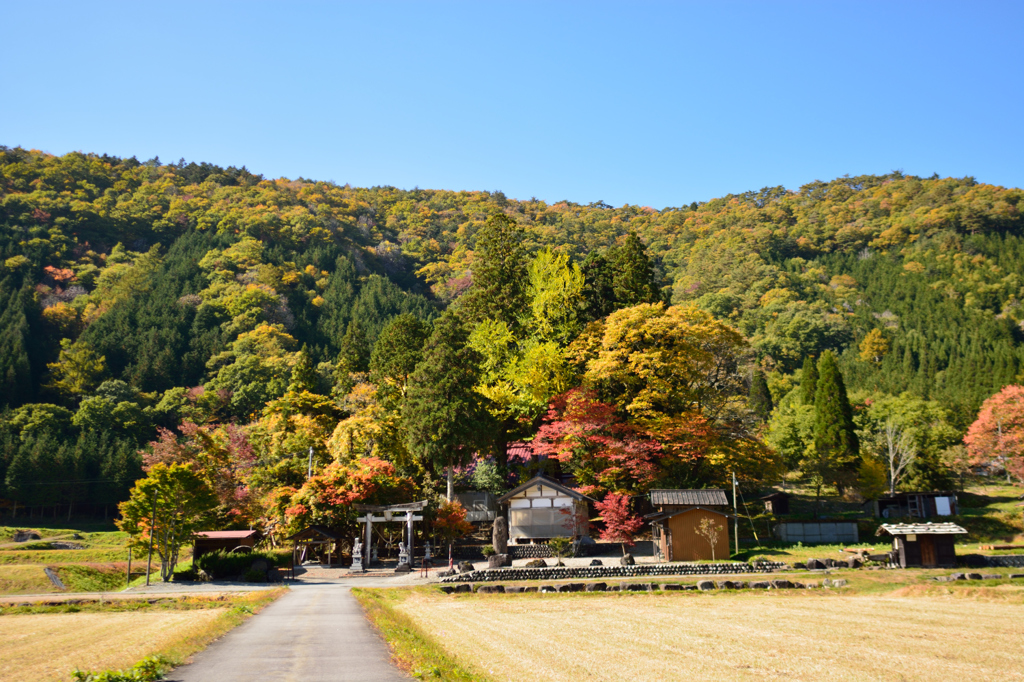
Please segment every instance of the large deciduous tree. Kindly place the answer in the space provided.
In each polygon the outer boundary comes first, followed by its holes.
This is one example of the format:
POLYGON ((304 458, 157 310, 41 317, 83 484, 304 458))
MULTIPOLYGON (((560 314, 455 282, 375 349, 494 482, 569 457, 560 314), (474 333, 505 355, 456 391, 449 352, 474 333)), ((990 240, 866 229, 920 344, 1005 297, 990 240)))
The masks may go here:
POLYGON ((1008 482, 1013 475, 1019 480, 1024 481, 1024 386, 1016 385, 1009 385, 985 401, 982 405, 977 418, 970 426, 964 439, 970 460, 976 465, 990 465, 994 463, 1005 472, 1008 482))
POLYGON ((161 562, 161 576, 164 582, 169 581, 177 562, 181 547, 191 541, 194 533, 199 530, 217 505, 217 498, 204 477, 194 471, 191 464, 169 464, 159 463, 151 467, 146 478, 139 480, 131 491, 129 499, 119 505, 121 518, 118 522, 119 528, 130 535, 129 546, 138 554, 148 547, 150 538, 161 562))

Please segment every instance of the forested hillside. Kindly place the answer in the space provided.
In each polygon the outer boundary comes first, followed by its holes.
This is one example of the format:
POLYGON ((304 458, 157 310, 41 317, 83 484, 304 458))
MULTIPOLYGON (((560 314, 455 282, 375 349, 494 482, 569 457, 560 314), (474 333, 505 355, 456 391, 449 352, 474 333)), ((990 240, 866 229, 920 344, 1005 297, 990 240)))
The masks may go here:
MULTIPOLYGON (((661 479, 696 485, 714 482, 725 462, 764 461, 758 423, 772 417, 799 421, 797 392, 805 360, 833 350, 851 396, 868 406, 902 398, 938 411, 948 431, 935 453, 958 441, 984 401, 1024 372, 1024 219, 1024 192, 963 179, 910 177, 898 173, 815 182, 793 191, 778 187, 667 209, 509 199, 499 192, 344 187, 310 180, 268 180, 243 168, 72 153, 61 157, 0 146, 0 477, 8 503, 70 512, 75 504, 106 505, 124 498, 146 463, 182 460, 190 447, 223 468, 221 505, 239 515, 310 508, 305 453, 311 446, 323 475, 374 480, 384 469, 418 487, 437 484, 445 464, 467 465, 467 452, 493 453, 494 478, 478 465, 475 485, 508 486, 505 443, 548 433, 547 452, 558 453, 574 419, 602 425, 630 456, 601 463, 563 460, 564 468, 595 489, 627 492, 661 479), (722 397, 712 411, 707 395, 647 395, 627 379, 638 368, 615 364, 612 349, 628 332, 647 326, 666 336, 706 333, 733 369, 707 385, 722 397), (421 390, 452 378, 429 375, 432 355, 476 366, 463 404, 451 410, 478 434, 419 451, 414 440, 438 432, 436 399, 421 390), (708 451, 680 462, 638 457, 639 443, 663 453, 701 441, 708 451), (758 417, 745 404, 753 375, 767 377, 769 410, 758 417)), ((790 424, 792 438, 767 439, 785 459, 800 428, 790 424)))

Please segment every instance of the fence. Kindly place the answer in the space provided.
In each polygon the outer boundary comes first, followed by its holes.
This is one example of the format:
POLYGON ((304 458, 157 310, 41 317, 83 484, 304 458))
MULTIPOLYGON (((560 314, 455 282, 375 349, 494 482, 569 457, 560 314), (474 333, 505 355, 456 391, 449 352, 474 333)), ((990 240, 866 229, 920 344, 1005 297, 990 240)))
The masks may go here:
POLYGON ((857 523, 853 522, 787 522, 778 524, 775 529, 776 537, 780 540, 787 542, 818 543, 826 544, 859 543, 859 536, 857 523))

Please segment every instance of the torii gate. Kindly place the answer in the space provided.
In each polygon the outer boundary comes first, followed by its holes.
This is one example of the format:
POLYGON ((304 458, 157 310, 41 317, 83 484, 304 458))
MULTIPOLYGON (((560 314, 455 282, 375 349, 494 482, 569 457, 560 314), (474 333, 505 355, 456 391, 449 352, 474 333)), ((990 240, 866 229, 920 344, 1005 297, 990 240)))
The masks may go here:
POLYGON ((403 543, 398 563, 409 563, 411 568, 414 545, 413 521, 422 521, 424 516, 413 513, 422 510, 428 505, 426 500, 416 502, 393 505, 365 505, 357 504, 352 507, 358 511, 367 512, 364 516, 358 517, 355 521, 365 524, 365 542, 366 552, 359 553, 353 552, 353 569, 358 561, 364 571, 368 568, 372 560, 372 556, 369 550, 372 544, 372 524, 381 522, 404 521, 407 527, 407 543, 403 543), (394 518, 395 512, 405 512, 405 517, 394 518), (379 517, 374 512, 381 512, 379 517))

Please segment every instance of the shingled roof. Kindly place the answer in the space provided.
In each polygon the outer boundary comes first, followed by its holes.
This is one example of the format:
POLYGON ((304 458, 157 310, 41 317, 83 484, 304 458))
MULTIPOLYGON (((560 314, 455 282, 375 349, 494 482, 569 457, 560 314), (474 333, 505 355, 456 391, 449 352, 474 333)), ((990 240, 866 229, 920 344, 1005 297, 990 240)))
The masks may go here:
POLYGON ((880 535, 884 532, 894 535, 947 534, 966 534, 968 531, 953 523, 921 523, 915 524, 912 523, 908 524, 882 524, 875 535, 880 535))
POLYGON ((656 506, 665 505, 719 506, 730 506, 724 490, 720 489, 662 489, 650 491, 651 503, 656 506))

